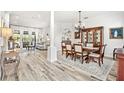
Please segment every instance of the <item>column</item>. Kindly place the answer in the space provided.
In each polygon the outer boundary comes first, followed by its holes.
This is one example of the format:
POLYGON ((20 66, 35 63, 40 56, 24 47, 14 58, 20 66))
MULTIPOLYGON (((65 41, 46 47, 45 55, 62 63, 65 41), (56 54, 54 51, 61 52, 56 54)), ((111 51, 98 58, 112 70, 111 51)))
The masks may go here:
POLYGON ((55 46, 54 45, 54 11, 51 11, 51 18, 50 31, 50 47, 48 47, 48 54, 47 58, 48 62, 53 62, 57 61, 57 50, 55 46))
POLYGON ((4 15, 4 27, 8 27, 9 29, 10 19, 10 14, 7 12, 5 12, 4 15))
MULTIPOLYGON (((10 28, 9 27, 10 15, 8 12, 4 12, 4 27, 10 28)), ((8 38, 6 38, 6 39, 5 43, 6 41, 5 47, 5 51, 8 51, 8 38)))

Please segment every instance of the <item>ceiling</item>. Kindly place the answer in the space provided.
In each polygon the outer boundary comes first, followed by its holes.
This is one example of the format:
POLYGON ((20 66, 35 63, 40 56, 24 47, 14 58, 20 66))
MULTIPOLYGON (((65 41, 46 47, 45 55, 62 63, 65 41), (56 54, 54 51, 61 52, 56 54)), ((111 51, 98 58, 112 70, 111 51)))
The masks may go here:
MULTIPOLYGON (((50 11, 9 11, 10 17, 10 24, 19 25, 33 27, 41 28, 48 27, 50 24, 50 11)), ((55 11, 55 23, 77 23, 79 19, 78 17, 79 17, 78 11, 55 11)), ((81 17, 83 21, 86 16, 88 19, 102 15, 110 14, 112 15, 116 13, 123 14, 124 14, 124 12, 122 11, 117 11, 119 12, 115 11, 82 11, 81 14, 82 16, 81 17)))
POLYGON ((10 24, 16 25, 27 26, 32 27, 41 28, 49 26, 50 22, 50 12, 48 11, 9 11, 10 17, 10 24))
MULTIPOLYGON (((69 22, 77 23, 79 20, 79 15, 78 11, 56 11, 55 14, 55 22, 59 23, 64 22, 71 23, 69 22)), ((123 13, 124 15, 124 12, 122 11, 82 11, 81 14, 81 19, 84 20, 85 18, 89 19, 95 17, 103 15, 111 14, 112 15, 116 13, 121 14, 123 13)))

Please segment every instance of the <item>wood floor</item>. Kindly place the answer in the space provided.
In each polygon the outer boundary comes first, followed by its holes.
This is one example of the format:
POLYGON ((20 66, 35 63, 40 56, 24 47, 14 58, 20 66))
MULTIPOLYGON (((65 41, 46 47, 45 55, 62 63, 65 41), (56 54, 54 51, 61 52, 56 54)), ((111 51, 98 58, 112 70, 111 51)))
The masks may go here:
MULTIPOLYGON (((38 51, 29 53, 28 52, 22 53, 20 54, 21 58, 21 62, 20 63, 17 71, 14 70, 16 69, 14 69, 16 65, 16 63, 13 63, 5 65, 5 69, 6 73, 4 80, 13 81, 11 80, 22 81, 57 81, 55 80, 60 81, 72 81, 79 80, 77 81, 81 80, 81 81, 85 80, 90 81, 95 80, 91 78, 90 75, 89 75, 85 72, 84 72, 78 68, 70 66, 66 64, 58 62, 59 61, 52 63, 51 63, 46 60, 47 56, 46 53, 47 55, 46 51, 38 51)), ((108 78, 108 80, 115 80, 115 76, 111 76, 114 74, 111 75, 111 73, 108 78)))
POLYGON ((7 64, 6 67, 6 75, 5 80, 25 80, 23 81, 31 80, 29 81, 38 80, 44 80, 42 81, 51 80, 49 81, 54 80, 59 80, 63 81, 62 80, 66 81, 71 80, 71 81, 74 80, 91 80, 90 76, 83 74, 85 73, 79 70, 81 69, 71 67, 68 65, 62 64, 58 62, 54 62, 54 63, 47 62, 46 57, 46 51, 42 51, 41 53, 37 52, 38 53, 29 53, 21 54, 21 61, 18 68, 17 74, 16 75, 16 71, 12 70, 13 69, 15 64, 14 63, 10 64, 7 64), (15 73, 12 73, 13 72, 15 73))

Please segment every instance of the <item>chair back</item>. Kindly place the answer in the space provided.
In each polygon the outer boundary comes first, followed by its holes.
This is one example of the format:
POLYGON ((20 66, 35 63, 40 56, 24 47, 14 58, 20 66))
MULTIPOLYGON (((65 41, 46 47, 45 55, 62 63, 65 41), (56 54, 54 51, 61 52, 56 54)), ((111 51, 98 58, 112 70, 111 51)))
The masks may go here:
POLYGON ((82 45, 80 44, 74 44, 74 52, 82 53, 82 45))
POLYGON ((72 45, 70 44, 66 44, 66 49, 67 51, 71 51, 72 49, 72 45))
POLYGON ((65 42, 61 42, 62 53, 66 48, 66 46, 65 42))
POLYGON ((100 54, 103 58, 104 57, 105 49, 107 45, 106 43, 105 45, 101 45, 100 48, 100 54))
POLYGON ((65 43, 63 42, 62 41, 61 46, 65 46, 65 43))

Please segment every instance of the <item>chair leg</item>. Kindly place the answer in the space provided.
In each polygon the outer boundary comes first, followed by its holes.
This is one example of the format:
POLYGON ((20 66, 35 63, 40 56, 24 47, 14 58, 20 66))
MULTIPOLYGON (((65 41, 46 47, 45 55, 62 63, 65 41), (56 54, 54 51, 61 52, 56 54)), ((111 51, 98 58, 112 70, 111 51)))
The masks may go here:
POLYGON ((67 59, 68 55, 66 52, 66 57, 67 59))
POLYGON ((101 58, 102 63, 103 65, 103 58, 101 58))
POLYGON ((87 63, 91 62, 90 61, 90 57, 88 55, 86 62, 87 63))
POLYGON ((74 54, 74 61, 76 61, 76 54, 74 54))
POLYGON ((98 61, 100 68, 101 66, 100 59, 99 57, 98 61))
POLYGON ((75 54, 74 61, 76 61, 76 56, 75 54))
POLYGON ((73 55, 71 55, 72 57, 72 61, 73 59, 73 55))
POLYGON ((84 61, 82 56, 82 63, 83 65, 83 61, 84 61))
POLYGON ((113 53, 113 60, 115 60, 115 53, 113 53))

